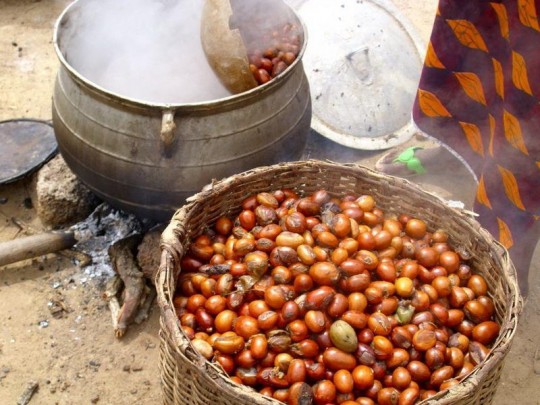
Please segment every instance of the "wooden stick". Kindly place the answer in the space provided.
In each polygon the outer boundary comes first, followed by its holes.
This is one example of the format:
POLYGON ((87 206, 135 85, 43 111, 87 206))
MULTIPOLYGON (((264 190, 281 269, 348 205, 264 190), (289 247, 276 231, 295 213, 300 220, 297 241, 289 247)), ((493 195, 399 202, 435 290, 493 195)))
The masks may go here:
POLYGON ((0 243, 0 266, 40 256, 45 254, 52 253, 72 247, 77 241, 72 231, 54 231, 41 234, 24 237, 0 243))

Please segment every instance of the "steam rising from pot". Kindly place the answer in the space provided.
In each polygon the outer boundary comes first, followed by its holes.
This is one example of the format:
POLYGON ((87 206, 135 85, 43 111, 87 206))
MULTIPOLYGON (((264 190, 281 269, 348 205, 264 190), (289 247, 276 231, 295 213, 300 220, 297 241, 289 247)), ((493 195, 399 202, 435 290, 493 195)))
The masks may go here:
POLYGON ((125 97, 153 103, 189 103, 219 99, 230 95, 209 66, 200 43, 200 19, 204 0, 80 0, 71 11, 62 28, 64 32, 59 41, 60 48, 68 63, 84 77, 106 90, 125 97))

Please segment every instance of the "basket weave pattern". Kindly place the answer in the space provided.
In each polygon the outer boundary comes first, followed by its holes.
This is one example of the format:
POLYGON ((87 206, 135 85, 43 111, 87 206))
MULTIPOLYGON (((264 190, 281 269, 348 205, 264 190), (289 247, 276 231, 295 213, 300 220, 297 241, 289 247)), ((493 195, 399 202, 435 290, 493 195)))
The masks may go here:
POLYGON ((160 267, 156 276, 156 284, 161 315, 160 342, 160 368, 164 404, 191 404, 256 405, 281 404, 281 402, 261 395, 249 388, 232 383, 219 367, 207 361, 192 348, 188 339, 182 332, 172 303, 180 270, 179 263, 190 242, 221 215, 233 216, 238 214, 241 203, 246 197, 259 192, 288 188, 294 189, 302 197, 323 188, 337 197, 352 193, 358 195, 371 194, 385 214, 405 213, 423 219, 431 231, 442 227, 450 236, 450 245, 470 255, 471 267, 485 278, 495 305, 496 319, 501 325, 501 332, 487 359, 459 384, 421 404, 488 404, 492 402, 500 376, 504 359, 510 348, 523 302, 517 285, 515 270, 505 249, 493 239, 491 235, 466 213, 448 207, 443 200, 422 190, 406 180, 382 174, 358 165, 309 160, 263 167, 239 174, 214 183, 205 190, 191 198, 189 202, 176 212, 162 236, 161 244, 162 252, 160 267))

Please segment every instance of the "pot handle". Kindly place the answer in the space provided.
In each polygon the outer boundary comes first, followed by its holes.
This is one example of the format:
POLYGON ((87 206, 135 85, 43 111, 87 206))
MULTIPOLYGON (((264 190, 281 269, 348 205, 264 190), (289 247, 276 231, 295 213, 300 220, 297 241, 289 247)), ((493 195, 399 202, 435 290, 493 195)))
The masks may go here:
POLYGON ((165 149, 166 150, 174 143, 175 139, 175 133, 176 125, 174 121, 175 111, 173 110, 164 110, 162 113, 162 124, 160 133, 160 137, 162 142, 165 149))

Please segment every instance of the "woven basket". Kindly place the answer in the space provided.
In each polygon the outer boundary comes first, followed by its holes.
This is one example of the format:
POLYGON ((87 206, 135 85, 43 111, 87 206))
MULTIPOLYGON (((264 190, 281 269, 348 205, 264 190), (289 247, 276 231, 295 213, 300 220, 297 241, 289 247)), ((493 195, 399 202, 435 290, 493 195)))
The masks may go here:
POLYGON ((232 383, 219 367, 207 361, 194 350, 181 330, 172 302, 180 269, 179 263, 191 240, 202 233, 206 225, 212 224, 221 215, 237 215, 243 199, 255 193, 291 187, 302 197, 320 189, 325 189, 335 196, 350 194, 371 194, 385 213, 408 213, 426 221, 430 230, 444 228, 450 236, 451 245, 469 253, 472 267, 486 279, 495 304, 497 321, 503 326, 490 354, 483 363, 457 385, 422 403, 429 404, 488 404, 492 401, 499 380, 504 359, 510 348, 522 307, 522 301, 517 284, 515 270, 506 251, 477 222, 464 212, 450 208, 439 198, 402 179, 385 175, 357 165, 309 160, 258 168, 214 183, 205 190, 192 197, 188 203, 176 212, 162 236, 161 244, 162 248, 161 264, 155 279, 161 313, 160 346, 160 366, 164 404, 218 404, 229 405, 282 404, 278 401, 261 395, 249 388, 232 383))

